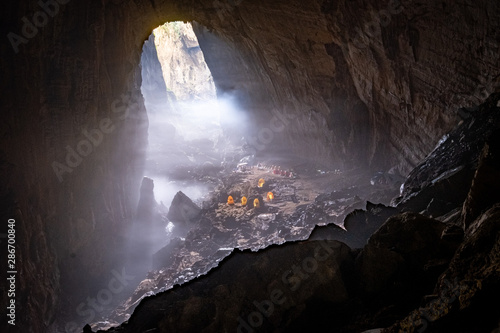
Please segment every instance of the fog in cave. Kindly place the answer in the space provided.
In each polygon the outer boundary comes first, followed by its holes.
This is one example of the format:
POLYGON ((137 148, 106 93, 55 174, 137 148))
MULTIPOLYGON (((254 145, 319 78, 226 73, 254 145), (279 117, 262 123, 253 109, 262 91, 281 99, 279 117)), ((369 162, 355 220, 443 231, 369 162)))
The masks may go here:
MULTIPOLYGON (((141 60, 142 80, 141 91, 144 97, 149 122, 146 158, 145 176, 154 180, 154 198, 161 206, 168 208, 177 192, 181 191, 201 207, 208 195, 220 182, 219 173, 223 171, 225 164, 234 164, 236 158, 241 157, 244 131, 246 124, 245 113, 230 94, 217 94, 213 79, 190 23, 178 22, 169 22, 155 29, 144 47, 141 60), (223 131, 240 131, 241 137, 235 143, 223 131)), ((177 231, 171 221, 166 226, 166 239, 158 243, 164 246, 177 231)))
POLYGON ((0 301, 7 313, 0 322, 0 332, 68 333, 205 332, 325 332, 366 333, 429 332, 490 333, 499 331, 500 255, 500 2, 406 1, 292 1, 270 0, 240 1, 111 1, 77 2, 45 0, 37 2, 3 1, 1 13, 4 42, 0 47, 2 58, 0 145, 0 213, 5 222, 0 232, 2 261, 9 264, 7 283, 0 286, 0 301))

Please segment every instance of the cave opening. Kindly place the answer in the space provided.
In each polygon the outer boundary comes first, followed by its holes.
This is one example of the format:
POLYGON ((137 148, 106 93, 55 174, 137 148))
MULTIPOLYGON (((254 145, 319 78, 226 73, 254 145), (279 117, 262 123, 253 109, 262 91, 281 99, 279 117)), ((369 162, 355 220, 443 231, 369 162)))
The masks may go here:
POLYGON ((83 332, 118 326, 108 332, 340 331, 345 332, 418 330, 466 332, 498 332, 500 312, 494 297, 500 292, 500 145, 499 61, 500 1, 434 3, 430 1, 238 1, 76 1, 2 2, 2 31, 9 41, 2 42, 2 121, 0 125, 1 210, 4 222, 0 241, 16 243, 4 247, 4 262, 14 266, 1 295, 10 322, 2 321, 0 332, 83 332), (159 59, 141 76, 141 49, 153 28, 169 20, 171 24, 162 28, 178 38, 184 28, 177 20, 190 21, 199 46, 188 38, 179 41, 193 63, 202 53, 212 77, 192 71, 186 61, 167 66, 177 87, 166 78, 159 59), (191 80, 207 83, 205 92, 188 92, 191 80), (179 88, 195 96, 196 103, 187 105, 179 88), (163 100, 162 109, 154 110, 155 99, 163 100), (157 88, 162 93, 146 95, 157 88))
MULTIPOLYGON (((285 103, 274 103, 259 95, 248 93, 256 83, 247 77, 225 80, 224 76, 233 75, 234 67, 222 71, 219 63, 219 77, 215 81, 205 58, 204 49, 209 57, 221 56, 221 52, 213 49, 219 46, 228 53, 234 52, 234 45, 219 40, 215 34, 194 22, 171 21, 156 28, 143 45, 140 66, 142 80, 141 89, 148 120, 148 143, 145 152, 144 177, 134 223, 127 234, 126 271, 136 278, 126 292, 131 296, 126 300, 115 298, 120 305, 102 312, 102 321, 92 323, 92 328, 108 328, 111 322, 118 323, 132 314, 140 298, 162 292, 206 274, 236 249, 255 251, 292 241, 321 238, 323 233, 332 233, 342 238, 345 234, 344 218, 354 210, 367 207, 367 201, 374 197, 378 203, 394 196, 397 181, 380 175, 379 187, 374 187, 356 169, 349 173, 339 170, 336 165, 323 163, 321 151, 328 148, 328 139, 318 143, 311 135, 323 121, 318 110, 293 104, 293 98, 285 103), (315 232, 315 227, 325 227, 315 232)), ((358 246, 362 239, 345 239, 346 244, 358 246)), ((233 66, 239 56, 231 54, 233 66)), ((241 60, 241 68, 248 68, 248 64, 241 60)))
MULTIPOLYGON (((194 22, 173 21, 165 23, 154 30, 144 44, 141 58, 142 92, 149 121, 148 132, 148 145, 146 155, 145 176, 153 179, 155 200, 164 208, 168 208, 177 192, 181 191, 194 201, 198 206, 202 206, 203 199, 219 184, 217 174, 222 171, 224 161, 233 159, 234 151, 239 149, 224 133, 220 117, 237 117, 235 110, 237 106, 233 99, 226 94, 218 94, 209 68, 206 62, 193 27, 194 22)), ((168 240, 175 228, 172 222, 167 222, 166 231, 168 240)))
POLYGON ((294 104, 293 98, 282 103, 277 103, 251 91, 255 91, 255 79, 241 74, 241 69, 251 67, 231 42, 220 40, 215 33, 196 23, 172 21, 157 27, 144 43, 141 59, 142 93, 149 121, 145 168, 136 224, 132 234, 148 266, 153 280, 162 282, 154 292, 170 289, 175 283, 186 282, 208 271, 235 249, 250 249, 254 251, 293 240, 307 239, 316 226, 326 226, 341 234, 345 233, 344 219, 352 210, 365 208, 367 201, 388 202, 399 190, 400 180, 381 174, 372 183, 357 169, 346 171, 323 163, 321 151, 328 148, 328 140, 310 145, 308 136, 323 122, 318 111, 294 104), (208 63, 217 63, 217 79, 212 76, 208 63), (228 62, 228 69, 220 63, 224 61, 228 62), (145 234, 141 228, 145 225, 147 230, 145 234), (236 62, 241 68, 234 68, 236 62))

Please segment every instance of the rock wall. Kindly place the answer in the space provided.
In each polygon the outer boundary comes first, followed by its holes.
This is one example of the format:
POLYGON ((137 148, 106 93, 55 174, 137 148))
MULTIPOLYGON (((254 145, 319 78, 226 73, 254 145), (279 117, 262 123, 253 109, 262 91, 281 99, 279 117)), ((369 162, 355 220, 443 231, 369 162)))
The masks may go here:
MULTIPOLYGON (((292 118, 279 134, 295 153, 314 159, 349 166, 360 164, 382 169, 397 165, 404 174, 430 151, 440 137, 458 122, 457 107, 473 105, 484 100, 498 83, 499 61, 498 55, 499 37, 494 18, 499 16, 499 6, 491 2, 457 4, 450 1, 443 2, 438 6, 431 2, 391 1, 386 2, 362 1, 329 1, 317 2, 283 1, 242 3, 214 16, 207 10, 199 21, 216 33, 218 39, 233 47, 217 47, 213 37, 199 38, 217 85, 223 80, 223 90, 245 90, 258 124, 268 124, 276 113, 285 113, 292 118), (227 19, 227 13, 235 19, 227 19)), ((254 134, 257 150, 266 148, 266 134, 257 130, 254 134)))
POLYGON ((162 71, 167 90, 171 92, 172 99, 177 101, 194 100, 203 100, 212 99, 216 97, 214 82, 209 69, 206 64, 196 36, 193 31, 191 23, 175 22, 171 22, 161 26, 154 30, 155 40, 155 44, 159 60, 162 66, 162 71))
MULTIPOLYGON (((142 149, 145 145, 147 124, 140 90, 139 61, 142 41, 131 45, 123 40, 134 40, 135 33, 111 22, 128 22, 131 18, 126 9, 110 3, 117 10, 112 12, 101 2, 85 3, 62 1, 51 9, 54 18, 45 13, 37 3, 2 3, 2 37, 12 33, 20 36, 25 42, 14 49, 7 38, 2 43, 2 107, 1 142, 2 168, 2 198, 11 194, 16 209, 1 218, 15 218, 17 229, 16 255, 18 266, 16 299, 18 308, 16 322, 20 331, 46 332, 56 316, 76 315, 76 307, 109 281, 113 267, 120 267, 120 242, 123 230, 134 210, 141 178, 142 149), (32 31, 27 21, 33 22, 33 17, 47 17, 46 23, 32 31), (94 283, 102 279, 102 285, 94 283)), ((7 294, 2 292, 2 304, 7 304, 7 294)))
POLYGON ((142 77, 141 92, 144 98, 145 106, 148 111, 148 116, 164 111, 165 105, 170 106, 170 100, 169 95, 162 73, 162 68, 158 56, 155 43, 155 38, 154 34, 151 34, 143 46, 141 58, 141 75, 142 77))
MULTIPOLYGON (((327 163, 332 166, 386 168, 397 164, 404 173, 429 152, 438 139, 458 121, 456 108, 478 103, 497 82, 499 69, 500 11, 498 2, 405 1, 401 4, 369 0, 337 1, 260 0, 256 1, 91 1, 85 2, 54 0, 41 3, 10 1, 1 3, 2 61, 0 143, 1 191, 3 219, 15 218, 17 228, 18 288, 18 323, 30 323, 31 332, 45 332, 57 314, 71 316, 78 302, 94 292, 89 281, 104 281, 114 266, 120 266, 121 241, 136 205, 146 142, 147 120, 140 88, 141 79, 139 65, 143 43, 154 28, 167 21, 196 20, 200 25, 196 31, 219 94, 232 94, 248 115, 249 129, 244 135, 256 152, 289 150, 307 159, 327 163)), ((7 301, 3 291, 2 304, 7 301)))

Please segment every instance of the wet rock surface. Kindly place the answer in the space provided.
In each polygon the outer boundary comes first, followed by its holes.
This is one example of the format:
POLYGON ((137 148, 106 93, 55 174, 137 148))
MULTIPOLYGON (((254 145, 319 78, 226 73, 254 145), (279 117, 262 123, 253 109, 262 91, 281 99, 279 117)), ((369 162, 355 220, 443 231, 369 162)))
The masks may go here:
POLYGON ((497 332, 500 327, 500 307, 496 298, 500 291, 500 205, 497 204, 477 218, 470 226, 464 241, 457 250, 449 266, 439 279, 432 294, 425 298, 423 304, 384 332, 416 332, 424 329, 429 332, 497 332))
POLYGON ((500 201, 500 193, 497 188, 500 188, 500 130, 497 129, 485 144, 481 154, 478 167, 475 173, 471 188, 463 205, 461 220, 464 230, 467 230, 472 221, 479 216, 480 213, 495 203, 500 201))
POLYGON ((500 113, 497 104, 500 98, 500 93, 495 93, 490 96, 487 101, 476 108, 469 118, 463 120, 458 127, 443 137, 433 151, 413 170, 409 174, 402 187, 401 196, 393 200, 393 204, 404 210, 419 211, 425 211, 426 215, 437 217, 461 206, 467 196, 479 159, 483 146, 500 126, 500 113))

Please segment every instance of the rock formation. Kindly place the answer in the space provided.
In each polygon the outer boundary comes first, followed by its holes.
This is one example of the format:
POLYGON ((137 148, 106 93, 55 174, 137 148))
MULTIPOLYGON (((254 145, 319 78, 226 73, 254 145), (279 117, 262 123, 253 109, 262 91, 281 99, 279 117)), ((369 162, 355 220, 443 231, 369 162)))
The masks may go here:
POLYGON ((168 219, 175 223, 182 224, 187 224, 196 222, 196 218, 200 217, 201 210, 190 198, 186 196, 183 192, 179 191, 175 196, 170 206, 167 216, 168 219))
MULTIPOLYGON (((491 184, 496 191, 496 140, 499 116, 497 104, 500 98, 499 94, 494 94, 477 109, 482 111, 471 116, 470 123, 460 125, 449 134, 450 141, 436 148, 409 176, 405 184, 417 184, 396 208, 367 203, 366 210, 356 210, 345 217, 344 224, 346 231, 336 226, 316 227, 307 241, 269 247, 254 254, 236 251, 230 254, 206 275, 145 299, 138 305, 129 321, 107 332, 132 332, 146 329, 217 332, 224 329, 250 332, 255 330, 300 332, 308 329, 348 332, 358 332, 372 328, 384 327, 383 332, 418 331, 440 332, 444 330, 489 332, 498 328, 500 313, 498 307, 489 305, 500 287, 500 278, 498 266, 498 207, 494 194, 478 202, 478 196, 489 192, 479 189, 484 179, 493 179, 491 184), (469 197, 462 196, 464 216, 475 216, 473 222, 463 230, 460 218, 449 218, 457 215, 456 205, 438 205, 443 222, 430 217, 437 211, 422 210, 422 214, 411 212, 399 214, 400 210, 412 210, 411 200, 415 200, 423 207, 429 207, 435 197, 445 202, 456 200, 456 192, 467 193, 462 187, 469 187, 469 197), (442 177, 444 161, 454 170, 454 163, 465 163, 476 170, 473 185, 446 181, 449 171, 442 177), (280 273, 284 260, 274 256, 284 250, 298 263, 280 273), (335 273, 325 277, 321 254, 324 250, 336 259, 333 263, 325 259, 326 266, 335 273), (174 306, 171 311, 159 313, 154 309, 174 306), (209 317, 198 317, 200 309, 212 313, 209 317), (490 209, 479 215, 478 203, 490 209), (478 140, 487 142, 480 159, 481 145, 478 140), (322 285, 322 295, 315 294, 317 285, 322 285), (220 288, 231 291, 220 295, 215 294, 220 288), (246 257, 256 255, 256 262, 248 262, 246 257), (481 319, 480 323, 470 324, 477 315, 481 319), (268 299, 263 298, 262 289, 269 293, 268 299), (252 303, 256 309, 252 313, 247 303, 252 303), (489 122, 478 122, 487 114, 489 122), (234 276, 235 280, 226 283, 227 276, 234 276), (186 322, 176 322, 176 318, 185 318, 186 322), (293 294, 283 291, 286 285, 293 294), (288 306, 285 301, 290 298, 293 302, 288 306), (459 132, 461 140, 453 140, 459 132), (484 137, 472 134, 483 133, 484 137), (192 310, 190 304, 197 304, 192 310)), ((311 215, 321 216, 321 206, 326 213, 334 198, 339 198, 339 192, 319 195, 304 211, 304 221, 311 215)), ((157 255, 160 264, 162 258, 169 258, 168 266, 174 266, 176 258, 167 256, 167 252, 175 252, 175 244, 157 255)))
POLYGON ((212 76, 206 64, 196 36, 193 31, 191 23, 176 22, 172 22, 163 25, 154 30, 155 44, 159 61, 162 66, 162 71, 166 88, 169 93, 170 98, 174 101, 199 100, 215 98, 216 93, 212 76))
MULTIPOLYGON (((359 0, 319 1, 280 0, 232 1, 145 1, 141 0, 81 1, 48 0, 36 2, 3 1, 0 7, 2 43, 0 47, 2 79, 0 83, 2 119, 0 151, 2 219, 16 219, 17 292, 17 323, 29 323, 29 331, 37 333, 55 329, 56 318, 64 325, 74 317, 79 304, 103 288, 94 281, 106 284, 115 264, 120 266, 126 232, 132 223, 143 173, 148 122, 142 94, 140 60, 143 45, 154 28, 168 21, 196 21, 194 28, 219 95, 231 95, 248 116, 248 126, 232 135, 245 138, 250 148, 259 153, 288 151, 309 160, 317 160, 333 168, 337 167, 385 170, 395 166, 405 175, 428 154, 443 135, 453 128, 463 114, 458 109, 480 104, 498 86, 500 25, 500 3, 496 1, 392 1, 359 0)), ((200 311, 208 316, 215 310, 201 301, 183 310, 188 314, 200 311)), ((321 296, 318 289, 304 291, 304 295, 321 296)), ((7 293, 2 291, 1 304, 7 304, 7 293)), ((325 277, 334 278, 335 274, 324 269, 325 277)))
POLYGON ((463 242, 455 253, 447 270, 441 275, 433 293, 425 303, 410 313, 404 318, 389 328, 386 332, 398 332, 406 330, 411 332, 425 330, 431 332, 437 332, 445 330, 459 332, 475 331, 480 332, 491 332, 499 330, 500 309, 494 299, 500 290, 499 237, 499 205, 497 204, 480 216, 471 224, 463 242))
POLYGON ((158 213, 158 204, 155 199, 154 192, 154 181, 150 178, 144 177, 141 185, 140 192, 140 196, 137 208, 136 217, 140 221, 148 224, 152 223, 156 216, 154 215, 158 213))
POLYGON ((498 130, 490 136, 485 144, 481 154, 471 187, 466 200, 463 205, 462 212, 462 217, 463 229, 466 231, 474 220, 486 209, 492 205, 500 201, 500 194, 497 190, 500 186, 500 133, 498 130))
POLYGON ((154 34, 151 34, 148 39, 144 42, 141 60, 141 76, 142 78, 141 91, 145 101, 145 106, 148 111, 149 116, 160 113, 170 106, 171 97, 170 97, 163 77, 161 64, 158 57, 154 34))

